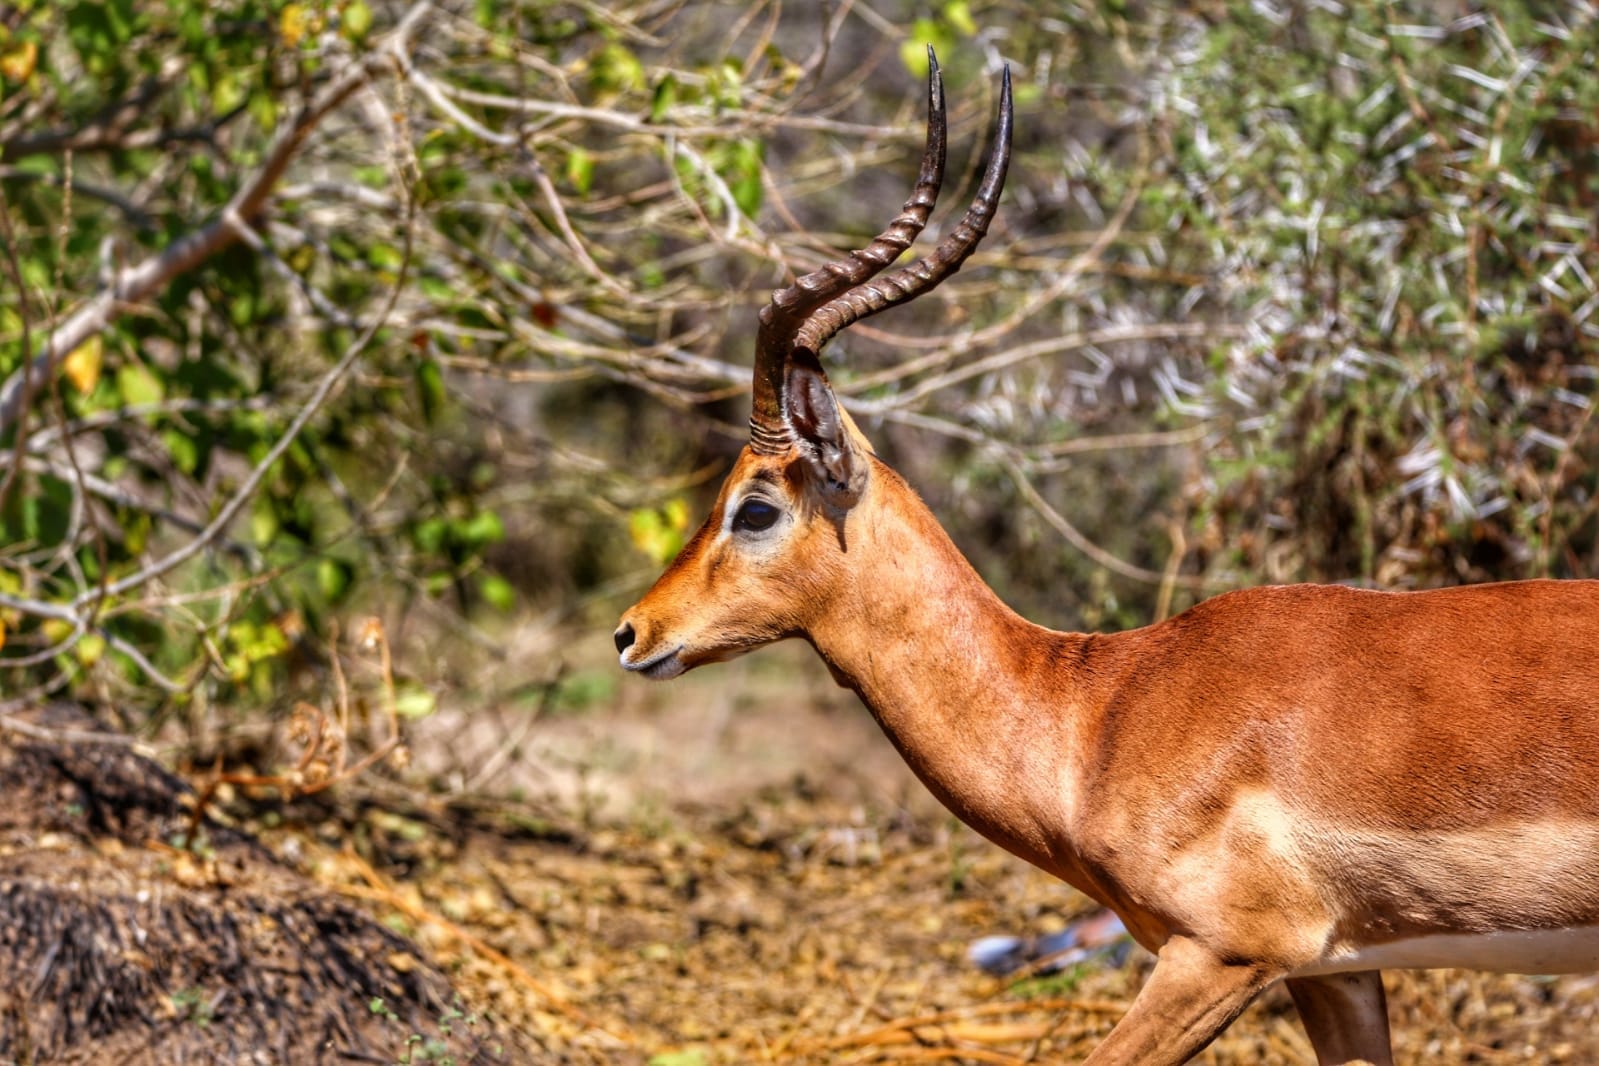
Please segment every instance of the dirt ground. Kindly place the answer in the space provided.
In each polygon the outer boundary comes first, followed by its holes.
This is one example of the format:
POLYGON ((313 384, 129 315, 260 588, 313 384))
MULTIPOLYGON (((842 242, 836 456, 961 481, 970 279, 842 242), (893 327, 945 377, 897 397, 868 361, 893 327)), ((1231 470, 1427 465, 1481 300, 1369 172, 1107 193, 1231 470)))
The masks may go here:
MULTIPOLYGON (((1079 1062, 1126 1009, 1152 964, 1142 952, 1048 976, 987 977, 965 959, 969 943, 983 935, 1052 933, 1091 908, 1087 900, 976 837, 941 810, 912 778, 863 710, 800 649, 779 649, 659 687, 610 678, 599 646, 565 649, 575 669, 563 701, 453 700, 413 732, 417 775, 446 783, 434 793, 369 778, 285 810, 239 797, 225 807, 238 831, 215 825, 199 858, 173 847, 187 811, 139 785, 107 793, 111 765, 0 744, 13 816, 25 791, 49 822, 0 832, 0 941, 13 978, 0 984, 0 1062, 507 1062, 711 1066, 724 1063, 1079 1062), (118 1012, 76 1015, 38 990, 65 974, 118 1012), (37 888, 61 864, 71 865, 88 918, 73 917, 37 888)), ((1599 1062, 1599 977, 1543 979, 1438 972, 1387 975, 1391 1016, 1401 1063, 1599 1062)), ((1285 992, 1274 989, 1246 1013, 1201 1059, 1202 1063, 1314 1063, 1285 992)))
MULTIPOLYGON (((457 975, 458 986, 509 1027, 537 1034, 551 1061, 670 1064, 937 1061, 997 1064, 1080 1061, 1125 1009, 1147 973, 1150 958, 1138 952, 1123 966, 1091 966, 1056 976, 1002 982, 980 974, 963 959, 969 941, 997 931, 1052 931, 1085 906, 1085 901, 939 819, 876 817, 800 786, 755 797, 740 808, 677 825, 607 829, 562 841, 512 839, 475 829, 402 880, 432 912, 451 916, 528 969, 549 993, 543 1002, 500 968, 471 958, 447 935, 421 930, 422 942, 457 975)), ((1392 1021, 1401 1062, 1599 1062, 1599 987, 1591 976, 1542 980, 1441 972, 1389 975, 1392 1021)), ((1285 993, 1264 996, 1200 1061, 1212 1063, 1314 1063, 1285 993)))

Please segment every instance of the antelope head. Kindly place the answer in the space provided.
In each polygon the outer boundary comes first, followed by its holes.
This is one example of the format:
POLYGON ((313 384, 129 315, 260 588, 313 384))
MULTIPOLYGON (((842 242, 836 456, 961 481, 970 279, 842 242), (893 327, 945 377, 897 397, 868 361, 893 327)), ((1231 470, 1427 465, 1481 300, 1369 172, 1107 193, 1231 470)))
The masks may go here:
POLYGON ((916 187, 900 213, 873 242, 775 292, 760 314, 754 370, 750 440, 725 481, 708 519, 641 601, 625 613, 615 636, 622 667, 662 681, 699 665, 726 660, 773 641, 810 634, 812 622, 847 586, 845 578, 871 536, 870 509, 875 491, 898 479, 882 465, 831 389, 817 355, 828 340, 849 324, 926 293, 956 272, 988 231, 1008 168, 1013 106, 1008 71, 1003 76, 997 128, 981 184, 967 213, 932 252, 908 265, 882 274, 911 245, 931 216, 945 171, 946 125, 941 74, 930 49, 927 138, 916 187))

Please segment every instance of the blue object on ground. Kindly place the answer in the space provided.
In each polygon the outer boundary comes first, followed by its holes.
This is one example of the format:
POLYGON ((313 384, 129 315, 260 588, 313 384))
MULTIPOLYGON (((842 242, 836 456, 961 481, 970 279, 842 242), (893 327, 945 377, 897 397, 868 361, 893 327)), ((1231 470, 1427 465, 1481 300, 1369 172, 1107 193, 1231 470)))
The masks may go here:
POLYGON ((1060 932, 1035 937, 989 936, 974 941, 968 948, 967 958, 984 971, 997 976, 1003 976, 1025 968, 1038 975, 1052 974, 1086 961, 1101 959, 1114 966, 1124 962, 1131 947, 1131 939, 1119 917, 1113 911, 1103 910, 1072 923, 1060 932))

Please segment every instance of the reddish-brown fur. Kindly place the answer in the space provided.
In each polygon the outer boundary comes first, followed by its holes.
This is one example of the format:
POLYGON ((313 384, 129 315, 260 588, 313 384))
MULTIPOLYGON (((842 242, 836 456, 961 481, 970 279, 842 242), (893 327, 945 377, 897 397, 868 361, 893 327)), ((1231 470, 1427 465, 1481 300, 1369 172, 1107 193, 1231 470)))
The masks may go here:
POLYGON ((1216 597, 1156 626, 1110 635, 1059 634, 1020 619, 987 588, 904 481, 875 459, 846 416, 843 444, 869 474, 857 501, 834 507, 803 453, 740 456, 705 526, 639 604, 624 615, 623 665, 667 676, 789 636, 810 640, 840 682, 858 693, 919 777, 951 810, 992 840, 1115 909, 1160 963, 1133 1009, 1091 1059, 1094 1063, 1181 1062, 1204 1045, 1264 986, 1286 977, 1322 1062, 1390 1061, 1380 982, 1361 956, 1383 946, 1405 966, 1423 944, 1457 962, 1493 969, 1521 958, 1503 945, 1570 943, 1550 957, 1564 970, 1599 965, 1599 581, 1534 581, 1406 594, 1306 585, 1247 589, 1216 597), (784 518, 771 534, 735 534, 728 515, 752 491, 782 508, 784 518))

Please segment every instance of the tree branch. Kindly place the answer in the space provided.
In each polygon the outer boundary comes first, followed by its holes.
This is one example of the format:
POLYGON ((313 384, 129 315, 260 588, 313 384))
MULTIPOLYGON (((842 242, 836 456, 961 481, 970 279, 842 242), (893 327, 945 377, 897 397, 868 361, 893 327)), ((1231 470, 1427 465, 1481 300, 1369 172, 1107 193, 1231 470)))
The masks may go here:
POLYGON ((112 282, 72 313, 49 336, 30 360, 0 387, 0 438, 15 426, 28 396, 36 384, 48 381, 58 360, 106 328, 121 306, 139 301, 165 287, 171 280, 233 245, 267 204, 277 183, 319 123, 368 81, 378 68, 402 55, 410 36, 432 5, 425 0, 410 9, 383 45, 342 72, 279 133, 260 168, 238 191, 214 221, 178 239, 157 254, 117 273, 112 282))
POLYGON ((1157 586, 1168 584, 1190 590, 1205 591, 1232 587, 1229 583, 1200 577, 1158 572, 1125 561, 1111 554, 1084 535, 1042 497, 1020 466, 1008 457, 1001 457, 1001 461, 1025 500, 1038 512, 1043 519, 1074 547, 1100 566, 1118 575, 1157 586))

